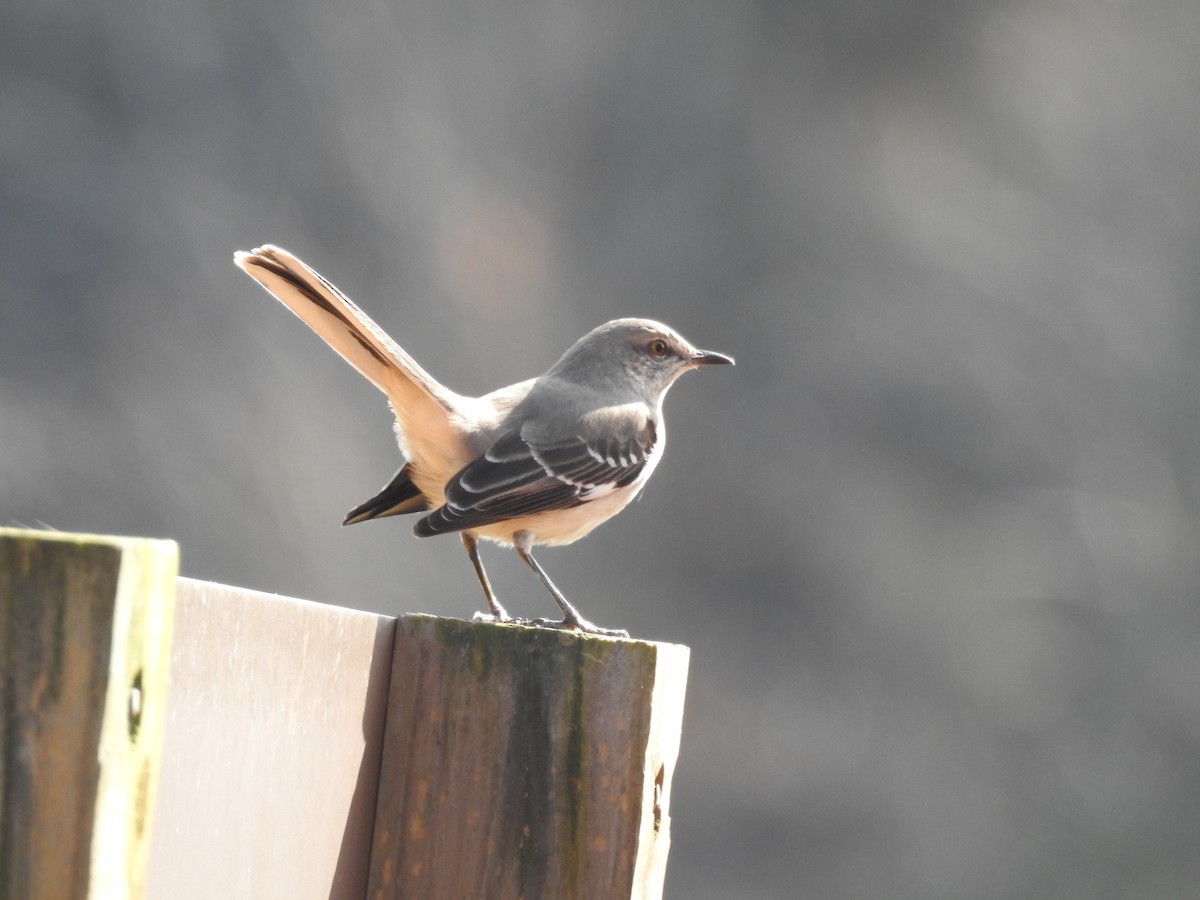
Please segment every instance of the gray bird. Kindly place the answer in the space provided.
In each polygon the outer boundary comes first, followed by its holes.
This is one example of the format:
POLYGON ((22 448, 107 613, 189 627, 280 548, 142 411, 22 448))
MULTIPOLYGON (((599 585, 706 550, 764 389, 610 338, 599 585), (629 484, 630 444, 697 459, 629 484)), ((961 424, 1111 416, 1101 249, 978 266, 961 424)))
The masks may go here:
POLYGON ((733 363, 731 356, 695 348, 672 328, 652 320, 629 318, 606 322, 580 339, 543 375, 476 397, 462 396, 441 385, 336 287, 288 251, 268 245, 235 255, 236 264, 268 290, 386 395, 396 416, 396 433, 407 461, 382 491, 347 514, 343 525, 407 513, 426 513, 413 528, 418 538, 458 531, 485 594, 491 620, 573 629, 597 634, 624 635, 623 631, 600 628, 585 619, 561 593, 531 553, 535 545, 564 545, 580 539, 636 498, 661 458, 665 439, 662 400, 679 375, 702 366, 733 363), (513 548, 536 573, 563 611, 563 620, 514 620, 497 600, 477 552, 480 537, 513 548))

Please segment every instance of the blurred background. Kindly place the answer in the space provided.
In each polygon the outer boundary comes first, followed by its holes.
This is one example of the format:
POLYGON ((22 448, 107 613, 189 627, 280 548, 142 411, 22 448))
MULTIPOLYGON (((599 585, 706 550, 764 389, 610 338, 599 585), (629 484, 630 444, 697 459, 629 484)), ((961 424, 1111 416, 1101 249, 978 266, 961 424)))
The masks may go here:
MULTIPOLYGON (((232 251, 274 241, 296 252, 340 286, 450 387, 474 394, 542 372, 583 331, 618 315, 661 317, 698 344, 736 355, 739 367, 689 375, 667 399, 671 448, 641 501, 581 544, 539 555, 565 592, 596 622, 693 648, 685 737, 673 795, 669 898, 1177 898, 1200 893, 1200 5, 1177 2, 771 0, 416 0, 404 4, 166 0, 86 5, 47 0, 0 9, 0 522, 178 539, 185 575, 378 611, 470 616, 483 603, 458 541, 414 539, 404 518, 340 528, 342 515, 387 482, 400 462, 384 398, 231 263, 232 251)), ((513 554, 484 548, 502 600, 518 615, 551 615, 551 600, 513 554)))

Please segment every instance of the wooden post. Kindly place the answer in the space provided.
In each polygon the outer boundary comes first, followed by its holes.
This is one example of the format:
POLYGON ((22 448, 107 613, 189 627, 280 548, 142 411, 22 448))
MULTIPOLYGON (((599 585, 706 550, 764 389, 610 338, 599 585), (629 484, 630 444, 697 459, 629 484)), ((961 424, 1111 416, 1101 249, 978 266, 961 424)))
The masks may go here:
POLYGON ((0 784, 0 897, 137 897, 142 895, 149 834, 155 805, 178 549, 173 542, 0 529, 0 696, 3 702, 0 729, 3 757, 0 784))
POLYGON ((351 900, 398 897, 654 898, 662 892, 669 833, 668 800, 679 742, 688 659, 687 647, 421 616, 394 618, 175 577, 178 549, 170 542, 0 530, 0 622, 3 767, 0 772, 0 899, 35 897, 276 897, 351 900))
POLYGON ((688 659, 687 647, 409 615, 399 620, 392 670, 371 871, 371 897, 645 898, 661 896, 669 831, 668 805, 671 777, 678 751, 688 659))

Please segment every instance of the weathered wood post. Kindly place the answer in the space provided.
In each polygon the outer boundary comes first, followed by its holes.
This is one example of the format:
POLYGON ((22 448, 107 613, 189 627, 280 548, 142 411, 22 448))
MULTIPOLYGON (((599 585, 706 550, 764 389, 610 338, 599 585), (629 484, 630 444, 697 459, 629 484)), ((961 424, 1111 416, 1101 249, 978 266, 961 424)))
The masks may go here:
POLYGON ((678 752, 688 661, 687 647, 409 615, 399 620, 393 663, 371 870, 371 897, 641 898, 661 895, 669 840, 669 784, 678 752))
POLYGON ((0 773, 0 897, 311 898, 413 897, 654 898, 662 892, 669 835, 668 802, 681 725, 689 650, 678 646, 420 616, 399 619, 175 577, 176 547, 168 542, 0 530, 0 635, 2 639, 3 769, 0 773))
POLYGON ((167 675, 178 552, 173 542, 0 529, 0 696, 4 707, 0 720, 0 898, 136 897, 142 894, 163 734, 167 675))

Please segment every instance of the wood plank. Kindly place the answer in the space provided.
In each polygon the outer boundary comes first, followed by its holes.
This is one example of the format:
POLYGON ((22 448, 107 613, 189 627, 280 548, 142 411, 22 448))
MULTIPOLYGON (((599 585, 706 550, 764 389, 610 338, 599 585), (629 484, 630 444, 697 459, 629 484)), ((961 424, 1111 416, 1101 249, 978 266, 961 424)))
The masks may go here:
POLYGON ((394 626, 390 617, 180 578, 164 758, 147 895, 172 900, 192 898, 363 898, 365 890, 394 626))
POLYGON ((175 542, 0 529, 0 644, 4 653, 0 674, 2 766, 0 776, 0 897, 140 897, 143 889, 149 835, 152 825, 162 729, 178 549, 175 542))
POLYGON ((669 836, 668 809, 671 779, 678 752, 689 651, 681 646, 421 616, 404 616, 398 621, 371 866, 370 897, 652 898, 661 895, 669 836))

